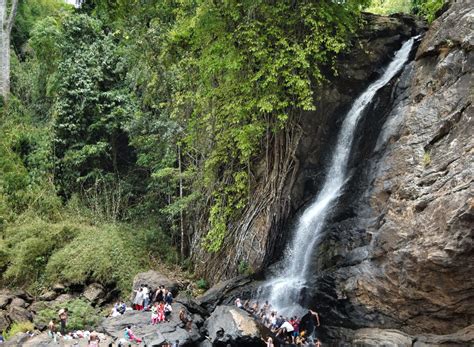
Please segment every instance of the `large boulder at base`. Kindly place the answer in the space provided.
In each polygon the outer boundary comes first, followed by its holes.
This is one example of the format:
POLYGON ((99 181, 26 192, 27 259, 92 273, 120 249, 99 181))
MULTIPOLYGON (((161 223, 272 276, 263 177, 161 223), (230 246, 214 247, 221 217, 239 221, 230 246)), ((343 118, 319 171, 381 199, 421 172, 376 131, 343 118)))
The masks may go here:
MULTIPOLYGON (((195 346, 201 339, 198 328, 193 321, 190 331, 187 331, 179 319, 179 312, 181 308, 186 308, 182 305, 178 303, 172 304, 173 310, 170 320, 170 322, 166 322, 155 325, 151 325, 151 313, 142 311, 126 311, 125 314, 117 317, 110 317, 103 320, 100 325, 99 330, 104 333, 113 337, 120 339, 124 337, 124 330, 127 325, 131 325, 134 332, 137 337, 143 338, 145 343, 149 346, 157 346, 165 341, 172 342, 179 340, 181 346, 195 346)), ((186 311, 189 317, 191 317, 190 313, 186 311)))
POLYGON ((214 345, 225 345, 230 344, 233 346, 258 346, 262 345, 261 337, 262 335, 258 325, 255 321, 252 316, 245 311, 233 306, 223 305, 217 307, 206 321, 204 326, 207 329, 208 335, 214 345))
POLYGON ((6 311, 0 311, 0 331, 5 331, 10 325, 10 320, 6 311))
POLYGON ((82 295, 89 301, 94 304, 98 303, 105 297, 105 293, 104 288, 101 284, 95 283, 94 283, 87 286, 82 295))
POLYGON ((368 328, 366 329, 360 329, 356 331, 352 340, 352 344, 359 346, 375 347, 382 346, 390 347, 407 346, 412 346, 412 337, 399 331, 396 330, 386 329, 368 328))
POLYGON ((33 317, 31 312, 26 309, 21 307, 11 306, 9 309, 8 313, 9 317, 12 322, 20 322, 31 321, 33 317))
POLYGON ((133 289, 135 290, 139 288, 143 284, 147 284, 149 288, 153 289, 157 288, 161 285, 165 286, 169 290, 176 296, 180 287, 178 282, 170 279, 164 275, 154 270, 150 270, 142 273, 138 273, 135 277, 133 281, 133 289))
POLYGON ((435 335, 429 334, 421 336, 417 336, 414 340, 413 347, 421 347, 462 346, 474 346, 474 324, 473 324, 452 334, 446 335, 435 335))
POLYGON ((248 276, 238 276, 231 279, 224 281, 218 283, 209 289, 202 295, 197 298, 197 302, 209 312, 212 312, 219 305, 224 304, 231 304, 235 299, 235 295, 231 295, 235 292, 239 292, 239 294, 242 294, 240 289, 241 289, 249 285, 253 280, 248 276))

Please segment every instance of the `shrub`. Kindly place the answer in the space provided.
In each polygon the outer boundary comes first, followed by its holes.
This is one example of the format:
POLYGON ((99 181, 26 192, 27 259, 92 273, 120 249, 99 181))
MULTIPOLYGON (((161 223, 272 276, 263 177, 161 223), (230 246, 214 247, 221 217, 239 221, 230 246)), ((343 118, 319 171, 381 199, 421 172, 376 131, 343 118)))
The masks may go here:
POLYGON ((5 249, 8 260, 8 266, 3 277, 15 284, 20 285, 30 283, 40 277, 44 268, 50 257, 55 251, 69 242, 81 231, 79 227, 73 224, 67 223, 50 223, 38 218, 27 218, 15 225, 8 227, 6 231, 5 249))
POLYGON ((7 340, 9 339, 18 333, 23 332, 33 331, 34 329, 34 325, 33 323, 28 321, 23 321, 25 322, 14 322, 10 327, 10 328, 5 335, 5 339, 7 340))
POLYGON ((76 299, 62 303, 57 303, 38 311, 34 319, 35 324, 40 325, 47 325, 52 318, 58 318, 57 312, 62 308, 68 308, 69 312, 67 326, 67 330, 82 330, 86 329, 91 330, 96 328, 102 317, 100 315, 98 310, 94 308, 87 302, 81 299, 76 299))
POLYGON ((51 256, 46 268, 46 276, 50 281, 61 280, 73 283, 84 283, 89 280, 93 280, 105 284, 116 284, 121 291, 125 293, 130 290, 134 275, 141 270, 143 254, 137 249, 133 239, 128 236, 126 232, 118 226, 110 225, 102 225, 99 227, 90 227, 85 231, 81 233, 71 242, 51 256))
POLYGON ((208 284, 206 280, 202 278, 200 279, 196 282, 197 287, 202 290, 204 290, 208 289, 208 284))

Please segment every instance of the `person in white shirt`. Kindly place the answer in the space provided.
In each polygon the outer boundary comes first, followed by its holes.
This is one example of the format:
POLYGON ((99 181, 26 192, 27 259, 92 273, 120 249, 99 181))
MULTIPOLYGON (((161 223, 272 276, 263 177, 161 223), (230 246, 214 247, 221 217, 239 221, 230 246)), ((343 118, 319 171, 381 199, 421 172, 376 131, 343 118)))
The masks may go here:
POLYGON ((276 332, 276 336, 278 336, 282 334, 288 334, 289 337, 291 334, 294 330, 293 326, 287 321, 289 320, 285 320, 285 321, 276 332))

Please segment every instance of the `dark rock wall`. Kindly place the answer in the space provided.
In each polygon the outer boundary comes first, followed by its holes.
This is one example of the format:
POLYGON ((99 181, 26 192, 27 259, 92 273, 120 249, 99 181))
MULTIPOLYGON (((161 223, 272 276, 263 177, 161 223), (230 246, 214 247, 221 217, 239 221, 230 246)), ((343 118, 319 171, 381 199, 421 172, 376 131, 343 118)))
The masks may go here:
MULTIPOLYGON (((474 249, 473 151, 474 141, 472 102, 473 32, 474 9, 471 1, 457 1, 433 23, 405 70, 379 93, 359 128, 351 164, 352 176, 345 193, 329 221, 325 236, 315 252, 314 275, 304 293, 306 303, 321 312, 323 325, 353 329, 364 327, 397 328, 411 334, 429 333, 449 334, 474 323, 474 249)), ((365 30, 354 43, 353 50, 339 61, 339 75, 317 93, 317 111, 300 115, 301 136, 295 154, 295 167, 292 181, 288 180, 281 194, 281 205, 285 206, 283 212, 272 204, 254 217, 244 216, 245 228, 234 230, 227 239, 227 245, 221 254, 209 257, 196 269, 214 281, 236 276, 238 264, 244 261, 255 270, 264 269, 281 258, 284 248, 291 237, 292 225, 298 214, 316 194, 321 184, 342 118, 353 100, 373 80, 378 77, 382 68, 406 39, 424 29, 407 16, 384 18, 368 16, 365 30)), ((264 185, 263 176, 256 177, 264 185)))
POLYGON ((365 326, 395 328, 414 334, 423 333, 449 334, 474 323, 474 214, 473 185, 474 161, 472 69, 474 62, 472 49, 474 41, 473 30, 474 9, 466 2, 457 2, 435 22, 425 36, 417 52, 415 61, 408 65, 391 94, 391 103, 378 103, 388 91, 383 91, 374 106, 374 113, 387 115, 372 152, 361 149, 361 159, 354 169, 355 174, 347 193, 341 201, 340 213, 329 226, 327 236, 320 247, 308 302, 319 307, 327 319, 327 324, 340 325, 352 328, 365 326))

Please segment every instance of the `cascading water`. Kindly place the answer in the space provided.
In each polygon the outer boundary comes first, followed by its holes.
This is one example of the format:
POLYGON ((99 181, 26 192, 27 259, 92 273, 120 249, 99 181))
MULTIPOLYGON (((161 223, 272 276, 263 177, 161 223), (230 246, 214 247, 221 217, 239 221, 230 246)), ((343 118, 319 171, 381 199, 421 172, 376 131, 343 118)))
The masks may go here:
POLYGON ((345 183, 348 179, 347 166, 357 125, 366 108, 370 103, 378 90, 388 83, 402 68, 407 61, 415 39, 413 38, 403 44, 381 77, 370 85, 363 94, 356 99, 345 118, 337 140, 337 144, 333 153, 330 165, 322 188, 314 200, 299 218, 293 240, 287 251, 282 263, 284 267, 278 276, 266 282, 262 289, 261 296, 265 297, 280 312, 293 312, 299 310, 298 302, 301 290, 305 285, 307 276, 310 269, 312 252, 323 233, 326 220, 342 191, 345 183))

